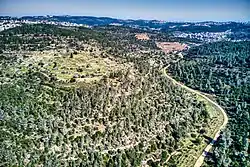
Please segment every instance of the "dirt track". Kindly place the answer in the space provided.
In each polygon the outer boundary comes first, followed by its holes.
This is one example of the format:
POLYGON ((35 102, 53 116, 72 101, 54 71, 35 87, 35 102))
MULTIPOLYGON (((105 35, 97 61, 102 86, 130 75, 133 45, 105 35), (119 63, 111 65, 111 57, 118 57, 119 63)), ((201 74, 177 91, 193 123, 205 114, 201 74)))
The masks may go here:
POLYGON ((172 76, 167 75, 165 68, 164 70, 164 76, 165 76, 169 79, 175 84, 180 86, 190 92, 191 92, 195 93, 203 98, 213 105, 220 111, 222 112, 224 120, 223 119, 223 124, 222 124, 217 132, 213 138, 213 139, 206 147, 203 151, 202 153, 197 160, 194 166, 195 167, 200 167, 204 161, 206 155, 212 147, 219 137, 220 135, 221 130, 224 129, 228 122, 228 118, 225 111, 221 106, 204 95, 198 91, 192 89, 188 87, 183 84, 178 82, 171 77, 172 76))

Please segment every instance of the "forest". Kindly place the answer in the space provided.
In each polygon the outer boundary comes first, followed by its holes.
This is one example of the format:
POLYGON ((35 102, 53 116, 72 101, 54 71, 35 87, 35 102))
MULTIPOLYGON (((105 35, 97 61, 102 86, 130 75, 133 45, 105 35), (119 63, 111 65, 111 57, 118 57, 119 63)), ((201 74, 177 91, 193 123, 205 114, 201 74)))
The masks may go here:
MULTIPOLYGON (((138 41, 134 37, 137 30, 127 28, 99 27, 94 29, 76 28, 68 28, 42 24, 40 25, 25 25, 1 32, 0 44, 2 52, 0 56, 0 134, 0 166, 44 166, 48 167, 55 166, 125 166, 140 166, 144 164, 151 166, 177 166, 181 162, 184 167, 187 162, 193 163, 201 151, 197 147, 206 144, 201 134, 209 132, 211 116, 205 103, 195 95, 176 85, 162 75, 162 68, 173 61, 170 54, 167 58, 162 51, 157 48, 153 40, 145 41, 138 41), (112 71, 107 67, 96 71, 104 70, 105 74, 99 76, 99 80, 83 83, 92 76, 89 76, 79 83, 80 78, 74 73, 95 70, 96 67, 81 60, 86 59, 76 59, 77 56, 92 57, 94 64, 108 60, 123 68, 118 71, 112 71), (61 73, 56 73, 62 68, 61 61, 56 60, 79 60, 82 66, 78 64, 72 65, 68 71, 61 73), (74 71, 72 78, 62 80, 64 73, 74 71), (173 152, 178 152, 179 159, 170 158, 173 152), (52 56, 43 54, 51 52, 52 56)), ((164 35, 150 34, 152 38, 168 38, 164 35)), ((239 103, 239 110, 245 110, 247 103, 239 103)), ((246 91, 247 87, 242 87, 242 91, 246 91)), ((243 76, 240 72, 239 77, 243 76)), ((241 133, 245 133, 242 129, 241 133)))
POLYGON ((250 73, 250 42, 248 41, 235 42, 227 41, 220 41, 222 42, 209 43, 199 46, 191 48, 187 51, 183 59, 170 66, 169 71, 175 78, 190 87, 215 96, 218 103, 225 108, 229 117, 229 122, 226 129, 222 132, 222 136, 216 146, 213 150, 213 154, 206 160, 207 166, 216 166, 220 167, 233 166, 237 166, 241 167, 250 165, 249 162, 250 145, 249 147, 250 131, 250 73))

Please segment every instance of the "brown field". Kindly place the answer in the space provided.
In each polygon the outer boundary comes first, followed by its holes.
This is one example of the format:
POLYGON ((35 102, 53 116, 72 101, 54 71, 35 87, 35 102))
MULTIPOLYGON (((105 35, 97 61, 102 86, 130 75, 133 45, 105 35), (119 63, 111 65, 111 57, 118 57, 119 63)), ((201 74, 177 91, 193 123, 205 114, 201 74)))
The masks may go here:
POLYGON ((139 40, 150 40, 149 36, 145 33, 140 33, 142 34, 136 34, 135 37, 139 40))
POLYGON ((181 51, 187 48, 188 46, 186 44, 182 44, 178 42, 156 42, 157 46, 158 47, 163 50, 166 54, 174 51, 181 51))

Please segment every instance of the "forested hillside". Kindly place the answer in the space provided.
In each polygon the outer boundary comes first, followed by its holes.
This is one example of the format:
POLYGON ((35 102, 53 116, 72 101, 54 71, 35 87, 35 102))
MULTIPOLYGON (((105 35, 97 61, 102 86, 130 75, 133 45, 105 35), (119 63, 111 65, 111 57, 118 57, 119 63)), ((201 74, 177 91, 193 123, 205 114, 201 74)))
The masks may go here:
POLYGON ((226 110, 230 120, 226 130, 222 132, 222 136, 213 151, 213 155, 207 161, 207 166, 237 166, 241 167, 245 166, 249 166, 249 157, 248 155, 250 150, 249 143, 250 135, 249 137, 250 127, 250 81, 250 41, 234 42, 222 42, 210 43, 191 48, 187 53, 185 57, 177 63, 170 66, 169 70, 174 77, 184 83, 188 86, 206 93, 214 94, 217 100, 226 110))
POLYGON ((208 106, 194 94, 190 93, 175 85, 161 74, 163 63, 170 63, 172 56, 164 57, 164 53, 156 48, 154 41, 137 41, 134 37, 134 30, 122 28, 106 27, 90 29, 57 27, 49 25, 25 25, 16 28, 1 32, 0 79, 0 165, 5 166, 99 166, 139 166, 147 164, 151 166, 175 166, 180 162, 184 166, 189 166, 185 162, 194 163, 202 148, 206 144, 200 133, 214 133, 210 121, 214 121, 216 126, 216 115, 211 115, 208 110, 208 106), (171 154, 177 152, 180 160, 171 158, 171 154))

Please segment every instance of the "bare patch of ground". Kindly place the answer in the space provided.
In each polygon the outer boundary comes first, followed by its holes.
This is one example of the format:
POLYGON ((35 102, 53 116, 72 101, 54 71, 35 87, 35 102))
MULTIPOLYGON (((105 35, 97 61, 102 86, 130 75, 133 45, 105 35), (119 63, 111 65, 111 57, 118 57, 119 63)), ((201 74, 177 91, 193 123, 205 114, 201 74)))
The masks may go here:
POLYGON ((163 50, 163 52, 167 54, 174 51, 180 51, 185 50, 188 46, 189 45, 178 43, 180 42, 156 42, 157 47, 163 50))
POLYGON ((150 40, 149 36, 145 33, 139 33, 141 34, 136 34, 135 37, 139 40, 150 40))

